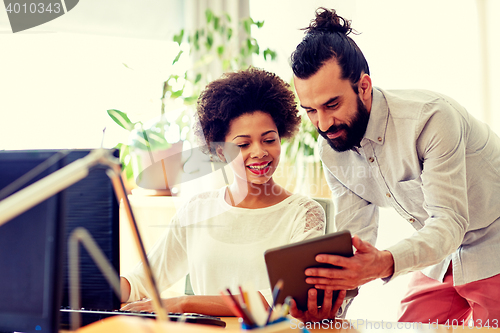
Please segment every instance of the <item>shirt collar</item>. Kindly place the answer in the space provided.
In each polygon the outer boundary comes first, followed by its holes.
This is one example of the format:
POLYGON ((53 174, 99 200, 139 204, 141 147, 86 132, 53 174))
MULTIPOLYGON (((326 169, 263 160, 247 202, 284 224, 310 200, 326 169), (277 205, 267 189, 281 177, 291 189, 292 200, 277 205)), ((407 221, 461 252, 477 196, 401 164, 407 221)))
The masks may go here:
POLYGON ((387 125, 389 112, 387 102, 381 90, 374 87, 373 90, 372 105, 369 119, 366 131, 364 137, 361 142, 366 139, 370 140, 381 145, 385 142, 385 136, 387 125))

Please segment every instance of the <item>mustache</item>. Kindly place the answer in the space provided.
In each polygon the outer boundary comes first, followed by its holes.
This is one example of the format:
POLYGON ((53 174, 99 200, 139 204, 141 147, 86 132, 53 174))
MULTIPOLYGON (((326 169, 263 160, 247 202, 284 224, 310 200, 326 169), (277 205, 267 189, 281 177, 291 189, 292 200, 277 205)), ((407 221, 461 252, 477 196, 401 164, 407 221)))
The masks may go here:
POLYGON ((332 125, 328 130, 323 132, 318 127, 317 129, 318 133, 324 137, 329 133, 335 133, 342 129, 349 130, 349 126, 345 124, 341 124, 337 125, 332 125))

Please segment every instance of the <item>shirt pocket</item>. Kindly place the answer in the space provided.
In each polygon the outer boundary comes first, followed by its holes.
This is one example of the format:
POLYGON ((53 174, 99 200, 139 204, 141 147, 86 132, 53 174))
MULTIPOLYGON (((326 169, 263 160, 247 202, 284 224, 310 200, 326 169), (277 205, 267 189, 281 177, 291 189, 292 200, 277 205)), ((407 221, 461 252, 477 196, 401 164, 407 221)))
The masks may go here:
POLYGON ((420 205, 423 205, 423 200, 422 181, 420 175, 418 178, 409 180, 399 181, 398 184, 404 198, 409 200, 420 205))
POLYGON ((422 218, 422 214, 426 215, 425 214, 424 205, 424 197, 422 187, 422 182, 420 176, 418 178, 409 180, 399 181, 398 186, 400 193, 399 197, 402 198, 402 203, 405 207, 409 214, 416 218, 422 218))

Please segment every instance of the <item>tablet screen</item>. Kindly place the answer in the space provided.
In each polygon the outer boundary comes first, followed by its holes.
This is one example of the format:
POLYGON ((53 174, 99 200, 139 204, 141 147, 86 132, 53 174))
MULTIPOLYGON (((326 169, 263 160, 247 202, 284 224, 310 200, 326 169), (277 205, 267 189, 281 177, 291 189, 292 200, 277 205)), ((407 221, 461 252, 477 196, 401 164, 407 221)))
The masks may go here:
MULTIPOLYGON (((305 282, 306 276, 303 272, 309 267, 326 267, 333 268, 333 265, 318 263, 315 259, 316 255, 321 254, 330 254, 341 255, 347 257, 353 256, 351 235, 349 231, 342 231, 283 246, 270 249, 266 251, 264 255, 271 286, 274 286, 281 278, 283 281, 283 287, 276 300, 276 304, 283 304, 284 300, 287 296, 292 296, 296 302, 299 309, 303 311, 307 310, 307 292, 314 286, 305 282)), ((323 304, 324 290, 318 290, 318 306, 323 304)), ((357 289, 348 292, 348 298, 354 297, 357 293, 357 289)), ((334 303, 338 295, 338 291, 334 291, 333 301, 334 303)))

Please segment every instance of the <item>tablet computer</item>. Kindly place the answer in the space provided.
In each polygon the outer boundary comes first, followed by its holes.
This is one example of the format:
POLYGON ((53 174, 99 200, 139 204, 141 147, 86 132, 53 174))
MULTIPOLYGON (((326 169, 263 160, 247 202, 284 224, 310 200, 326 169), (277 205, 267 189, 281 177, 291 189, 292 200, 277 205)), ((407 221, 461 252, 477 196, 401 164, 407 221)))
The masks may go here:
MULTIPOLYGON (((329 264, 318 263, 315 259, 316 255, 321 254, 333 254, 348 257, 353 256, 351 235, 349 231, 342 231, 321 236, 295 243, 285 245, 267 250, 264 254, 269 280, 272 288, 281 278, 283 281, 283 287, 274 303, 282 305, 286 296, 292 296, 300 310, 307 311, 307 306, 308 290, 314 286, 305 282, 306 276, 304 272, 308 267, 320 267, 335 268, 336 266, 329 264)), ((324 294, 324 290, 317 290, 318 306, 322 306, 324 294)), ((351 298, 357 295, 358 288, 347 292, 346 298, 351 298)), ((333 303, 338 296, 338 291, 334 291, 333 303)))

